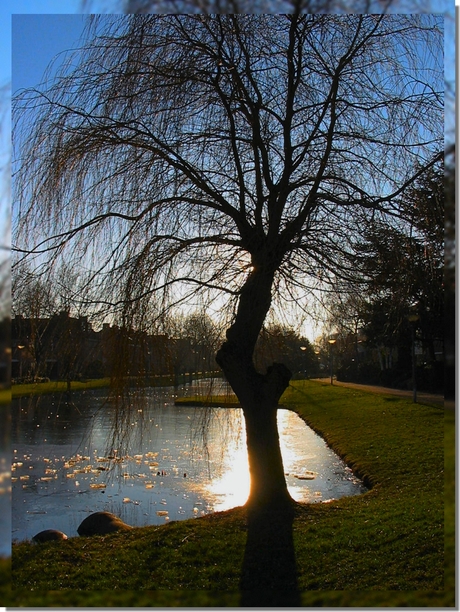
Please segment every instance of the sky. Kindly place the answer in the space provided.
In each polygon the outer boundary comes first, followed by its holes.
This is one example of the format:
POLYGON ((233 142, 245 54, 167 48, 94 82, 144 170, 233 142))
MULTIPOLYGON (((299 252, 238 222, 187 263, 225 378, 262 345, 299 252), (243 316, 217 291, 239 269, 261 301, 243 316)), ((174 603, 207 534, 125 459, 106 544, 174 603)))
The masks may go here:
POLYGON ((68 27, 53 30, 46 27, 47 17, 42 17, 47 14, 79 14, 81 9, 81 0, 3 0, 0 4, 0 83, 6 83, 11 80, 12 68, 12 27, 13 15, 30 14, 40 14, 40 28, 35 31, 28 30, 24 32, 29 50, 33 49, 31 68, 43 72, 54 53, 68 46, 69 41, 74 38, 68 27))
POLYGON ((86 19, 87 15, 61 15, 57 14, 51 15, 12 15, 12 46, 13 50, 12 63, 12 91, 13 95, 18 89, 29 87, 39 83, 50 61, 65 50, 76 47, 86 19), (33 48, 34 52, 29 51, 33 48))
MULTIPOLYGON (((9 242, 9 214, 10 206, 9 181, 6 175, 8 167, 11 128, 8 89, 11 85, 13 91, 19 88, 38 85, 50 61, 59 53, 77 43, 86 16, 82 15, 82 0, 0 0, 0 91, 1 95, 0 137, 0 264, 3 260, 3 245, 9 242), (13 38, 16 43, 14 53, 18 69, 13 71, 12 57, 13 38)), ((101 0, 91 0, 96 11, 101 0)))
MULTIPOLYGON (((1 0, 0 5, 0 84, 4 84, 10 81, 12 72, 11 53, 12 39, 19 62, 23 53, 28 53, 28 62, 22 62, 20 70, 16 70, 13 63, 13 91, 18 88, 37 84, 51 59, 61 51, 67 49, 77 43, 85 17, 81 14, 82 0, 1 0), (12 15, 25 15, 23 14, 35 15, 21 19, 15 19, 12 15), (12 34, 11 22, 13 22, 13 38, 12 34)), ((452 59, 454 55, 453 51, 446 53, 446 60, 452 59)), ((460 0, 455 0, 456 4, 460 4, 460 0)), ((98 4, 94 3, 95 9, 98 4)))

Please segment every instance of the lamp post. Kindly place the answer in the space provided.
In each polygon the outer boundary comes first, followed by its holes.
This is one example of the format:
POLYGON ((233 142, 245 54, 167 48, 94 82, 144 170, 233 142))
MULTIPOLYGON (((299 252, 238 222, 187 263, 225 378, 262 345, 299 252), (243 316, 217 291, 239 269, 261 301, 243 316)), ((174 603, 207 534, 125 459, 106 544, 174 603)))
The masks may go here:
POLYGON ((328 341, 330 348, 329 353, 330 351, 330 380, 332 386, 333 384, 333 346, 336 342, 336 339, 330 338, 328 341))
POLYGON ((304 376, 305 380, 307 378, 306 373, 306 352, 305 352, 307 348, 306 346, 300 346, 300 350, 302 351, 303 357, 303 364, 302 362, 304 376))
POLYGON ((415 322, 419 319, 419 315, 415 313, 408 315, 407 318, 410 324, 411 330, 411 346, 412 368, 412 376, 413 398, 413 403, 417 403, 417 392, 416 369, 416 364, 415 341, 415 322))
POLYGON ((315 376, 320 376, 321 371, 320 362, 320 351, 317 347, 314 351, 315 355, 316 355, 315 368, 315 376))
POLYGON ((25 347, 25 345, 17 345, 17 347, 19 351, 18 355, 19 359, 18 358, 19 364, 19 378, 20 382, 22 382, 23 370, 23 366, 22 351, 25 347))

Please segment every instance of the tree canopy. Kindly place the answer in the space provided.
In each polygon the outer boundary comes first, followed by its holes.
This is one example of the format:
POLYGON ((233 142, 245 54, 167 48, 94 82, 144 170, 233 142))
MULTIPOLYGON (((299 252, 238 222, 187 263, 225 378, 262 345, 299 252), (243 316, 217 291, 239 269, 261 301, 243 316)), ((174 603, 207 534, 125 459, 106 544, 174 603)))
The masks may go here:
POLYGON ((15 182, 16 236, 29 241, 16 245, 34 253, 73 256, 92 270, 97 284, 108 281, 98 297, 112 304, 137 303, 159 289, 168 291, 173 283, 181 283, 180 297, 192 295, 198 286, 237 295, 244 277, 269 248, 279 269, 278 282, 301 287, 332 274, 347 274, 356 234, 369 214, 400 214, 398 197, 417 172, 439 153, 442 136, 442 22, 434 16, 324 16, 198 16, 145 16, 92 18, 76 70, 67 70, 48 91, 27 91, 15 100, 15 141, 24 145, 15 182))
POLYGON ((254 348, 274 297, 279 296, 282 305, 305 299, 309 292, 339 278, 356 282, 355 254, 363 236, 377 221, 390 227, 412 222, 403 197, 416 180, 443 157, 443 19, 437 15, 306 14, 299 11, 284 15, 144 15, 91 17, 82 49, 44 89, 21 92, 14 102, 15 141, 18 147, 15 177, 15 250, 46 272, 60 259, 90 275, 86 286, 88 304, 103 304, 113 316, 133 323, 180 302, 191 303, 201 291, 232 305, 226 337, 216 358, 241 402, 245 416, 251 476, 251 501, 266 505, 287 497, 276 425, 276 407, 292 373, 278 362, 262 373, 254 367, 254 348))

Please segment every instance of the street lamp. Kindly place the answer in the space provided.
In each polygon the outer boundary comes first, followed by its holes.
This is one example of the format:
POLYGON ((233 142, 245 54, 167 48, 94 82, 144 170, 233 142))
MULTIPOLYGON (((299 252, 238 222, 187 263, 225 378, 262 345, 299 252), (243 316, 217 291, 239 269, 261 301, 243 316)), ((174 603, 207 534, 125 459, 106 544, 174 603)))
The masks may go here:
POLYGON ((412 375, 413 397, 413 403, 417 403, 417 392, 416 369, 416 364, 415 341, 415 325, 419 318, 419 314, 413 313, 407 316, 411 329, 411 346, 412 368, 412 375))
POLYGON ((315 370, 315 376, 320 376, 321 370, 321 365, 320 361, 321 361, 320 355, 320 351, 317 347, 314 351, 315 355, 316 355, 315 370))
POLYGON ((19 378, 20 382, 24 382, 22 381, 23 371, 23 364, 22 351, 25 347, 25 345, 17 345, 17 347, 19 351, 18 355, 19 367, 19 378))
POLYGON ((303 364, 302 362, 304 374, 305 379, 307 378, 306 373, 306 355, 305 350, 306 352, 307 348, 306 346, 300 346, 300 350, 302 351, 303 355, 303 364))
POLYGON ((330 381, 332 386, 333 384, 333 353, 332 348, 333 350, 333 346, 336 342, 336 339, 330 338, 328 342, 330 346, 330 381))

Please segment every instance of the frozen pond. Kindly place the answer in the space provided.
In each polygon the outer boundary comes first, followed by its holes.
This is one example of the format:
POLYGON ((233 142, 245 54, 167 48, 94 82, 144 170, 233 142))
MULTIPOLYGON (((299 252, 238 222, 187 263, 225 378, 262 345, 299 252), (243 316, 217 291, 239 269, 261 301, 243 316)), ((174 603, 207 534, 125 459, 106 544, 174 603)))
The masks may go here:
POLYGON ((0 454, 0 556, 9 556, 11 552, 10 540, 11 526, 11 491, 10 468, 9 454, 3 451, 0 454))
MULTIPOLYGON (((23 399, 13 402, 12 434, 13 454, 12 477, 13 502, 12 535, 14 540, 29 539, 42 529, 59 529, 71 537, 76 535, 79 524, 90 513, 102 510, 113 512, 130 525, 142 526, 195 517, 243 504, 248 497, 249 481, 243 416, 240 409, 219 408, 209 409, 174 406, 175 393, 183 395, 195 389, 151 389, 142 407, 134 411, 130 425, 129 447, 123 451, 110 446, 113 407, 103 404, 104 391, 75 394, 68 403, 63 397, 43 396, 37 400, 23 399)), ((326 444, 293 412, 280 408, 278 415, 281 445, 287 482, 292 496, 301 502, 323 502, 364 492, 365 487, 326 444)))

